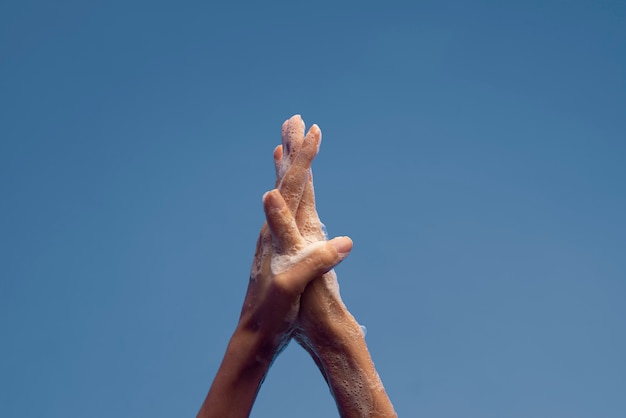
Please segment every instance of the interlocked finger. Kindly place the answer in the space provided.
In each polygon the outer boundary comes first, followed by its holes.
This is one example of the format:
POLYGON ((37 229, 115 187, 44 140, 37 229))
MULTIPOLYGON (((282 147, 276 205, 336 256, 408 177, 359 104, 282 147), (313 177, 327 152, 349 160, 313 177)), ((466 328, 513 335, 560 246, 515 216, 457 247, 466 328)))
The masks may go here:
MULTIPOLYGON (((319 146, 321 139, 321 132, 317 125, 313 125, 304 138, 304 123, 298 114, 284 122, 282 129, 282 145, 275 147, 273 155, 276 174, 276 185, 278 189, 285 175, 293 165, 305 141, 315 140, 319 146)), ((282 190, 291 191, 283 196, 294 215, 300 232, 308 242, 318 241, 326 239, 316 210, 311 168, 308 168, 307 180, 297 205, 292 201, 299 196, 299 189, 294 189, 289 181, 284 184, 282 190)), ((297 177, 302 176, 302 172, 293 172, 297 177)))
POLYGON ((290 288, 297 292, 302 292, 309 282, 332 269, 346 257, 352 248, 352 241, 347 237, 338 237, 330 241, 318 242, 310 244, 297 254, 291 263, 291 266, 282 274, 276 277, 279 280, 284 280, 287 282, 280 284, 285 288, 290 288))
POLYGON ((268 227, 271 234, 274 246, 279 254, 293 253, 302 247, 304 241, 299 231, 294 218, 279 191, 275 189, 265 194, 263 200, 264 208, 268 227))
MULTIPOLYGON (((319 149, 319 145, 321 137, 321 133, 316 125, 312 126, 301 147, 295 159, 283 177, 278 187, 287 204, 292 214, 295 214, 299 204, 305 187, 310 176, 310 166, 319 149)), ((285 161, 284 153, 281 161, 285 161)))
POLYGON ((283 151, 283 147, 282 145, 278 145, 274 150, 273 156, 274 158, 274 163, 276 175, 275 188, 278 188, 282 180, 282 176, 285 174, 283 172, 281 176, 283 151))
POLYGON ((280 165, 278 168, 278 177, 281 179, 290 168, 297 156, 300 148, 305 138, 304 132, 305 128, 305 124, 300 115, 295 115, 283 123, 282 130, 282 149, 283 153, 280 165))

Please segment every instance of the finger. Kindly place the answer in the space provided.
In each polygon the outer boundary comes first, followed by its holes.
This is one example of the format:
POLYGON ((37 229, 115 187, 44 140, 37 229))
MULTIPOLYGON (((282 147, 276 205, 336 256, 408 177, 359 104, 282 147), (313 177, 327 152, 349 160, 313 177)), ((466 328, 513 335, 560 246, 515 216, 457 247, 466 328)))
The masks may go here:
POLYGON ((298 209, 296 220, 297 223, 300 227, 300 221, 304 222, 308 220, 311 215, 315 215, 315 197, 313 183, 312 171, 313 170, 309 169, 308 179, 305 186, 298 209))
POLYGON ((290 266, 281 274, 277 275, 275 279, 280 286, 293 293, 297 292, 301 293, 309 282, 315 278, 329 271, 345 259, 351 250, 353 245, 352 240, 347 237, 338 237, 329 241, 319 242, 311 244, 305 248, 292 259, 290 266))
POLYGON ((271 234, 273 243, 278 253, 282 254, 295 252, 300 249, 303 244, 303 239, 299 232, 294 218, 278 190, 274 189, 264 195, 263 199, 264 209, 269 230, 271 234))
POLYGON ((268 227, 267 222, 265 222, 262 227, 256 244, 255 252, 251 269, 251 279, 256 279, 269 276, 266 270, 268 266, 265 266, 263 261, 271 257, 273 248, 272 243, 272 237, 268 227))
POLYGON ((310 174, 310 168, 312 161, 318 152, 321 139, 321 132, 317 125, 313 125, 309 131, 296 158, 291 166, 284 176, 278 187, 291 212, 295 214, 310 174))
POLYGON ((281 165, 283 154, 283 152, 282 145, 278 145, 274 150, 273 154, 276 177, 275 187, 278 188, 279 184, 282 179, 280 171, 281 169, 281 165))
POLYGON ((304 140, 305 128, 305 124, 300 115, 295 115, 283 123, 282 130, 282 144, 286 155, 291 156, 293 151, 298 149, 304 140))
POLYGON ((300 151, 297 156, 307 147, 305 147, 308 143, 308 149, 309 157, 311 161, 318 153, 322 138, 322 134, 320 129, 317 124, 313 124, 309 129, 306 136, 302 142, 300 151))
POLYGON ((322 229, 321 223, 316 208, 312 173, 310 169, 309 178, 305 186, 296 214, 296 223, 302 236, 308 241, 311 242, 325 240, 326 237, 322 229))
POLYGON ((295 158, 304 140, 305 125, 300 115, 295 115, 283 123, 282 130, 282 145, 285 158, 282 159, 279 171, 281 177, 287 172, 295 158))
POLYGON ((283 149, 282 145, 277 145, 274 150, 273 154, 275 167, 277 170, 283 156, 283 149))

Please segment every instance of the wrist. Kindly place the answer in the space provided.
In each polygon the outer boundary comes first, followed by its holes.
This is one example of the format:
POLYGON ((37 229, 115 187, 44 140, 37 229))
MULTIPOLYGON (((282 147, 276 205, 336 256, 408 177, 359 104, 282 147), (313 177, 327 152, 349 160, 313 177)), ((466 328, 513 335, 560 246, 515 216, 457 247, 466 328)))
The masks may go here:
POLYGON ((230 340, 222 362, 207 396, 197 417, 208 418, 237 417, 248 417, 254 400, 275 355, 275 350, 257 333, 238 326, 230 340))
POLYGON ((314 322, 308 320, 309 318, 301 318, 300 327, 297 334, 299 340, 303 341, 313 350, 320 355, 324 353, 335 353, 350 352, 355 345, 360 346, 365 343, 363 337, 363 333, 358 323, 345 306, 341 303, 325 312, 323 315, 317 315, 314 322))
POLYGON ((238 351, 240 356, 244 361, 243 363, 249 368, 264 367, 268 368, 279 353, 286 345, 288 341, 287 336, 282 336, 276 333, 270 332, 265 328, 260 326, 254 321, 246 320, 242 319, 237 326, 229 344, 229 350, 233 350, 238 351))
POLYGON ((301 296, 300 310, 298 318, 298 330, 311 338, 316 338, 321 344, 325 338, 330 338, 340 330, 332 329, 340 324, 344 327, 353 326, 356 322, 344 304, 340 296, 335 272, 332 269, 321 277, 310 282, 301 296), (328 337, 325 334, 331 333, 328 337))
POLYGON ((332 321, 326 322, 324 326, 319 325, 314 328, 308 328, 306 334, 302 333, 296 336, 299 343, 303 345, 313 358, 328 384, 342 417, 397 417, 369 354, 362 330, 358 323, 348 310, 336 310, 332 315, 332 321))

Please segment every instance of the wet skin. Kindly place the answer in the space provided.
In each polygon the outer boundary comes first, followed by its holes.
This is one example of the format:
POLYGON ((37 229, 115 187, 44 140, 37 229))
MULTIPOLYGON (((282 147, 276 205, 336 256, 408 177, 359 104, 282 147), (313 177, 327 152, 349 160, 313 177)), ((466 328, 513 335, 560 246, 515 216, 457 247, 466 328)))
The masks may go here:
POLYGON ((274 158, 277 175, 276 189, 264 194, 263 201, 266 220, 258 239, 248 289, 238 325, 232 337, 223 360, 198 417, 248 417, 260 385, 272 362, 293 336, 310 353, 328 383, 342 417, 392 417, 396 415, 373 365, 360 328, 341 300, 333 268, 347 256, 352 247, 352 241, 345 236, 326 241, 317 213, 310 166, 319 149, 322 133, 315 124, 304 135, 304 122, 298 114, 283 124, 282 145, 274 150, 274 158))

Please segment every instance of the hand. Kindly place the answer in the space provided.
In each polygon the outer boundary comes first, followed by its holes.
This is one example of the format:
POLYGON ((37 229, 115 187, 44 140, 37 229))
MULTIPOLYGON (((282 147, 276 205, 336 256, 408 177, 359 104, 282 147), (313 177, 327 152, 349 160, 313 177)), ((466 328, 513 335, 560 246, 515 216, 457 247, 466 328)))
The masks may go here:
POLYGON ((331 269, 346 257, 353 245, 349 238, 340 237, 330 241, 309 242, 300 234, 292 212, 296 210, 307 183, 310 165, 319 148, 319 137, 313 137, 300 144, 297 154, 293 156, 289 169, 285 171, 278 189, 264 194, 263 202, 266 219, 258 240, 247 293, 243 305, 239 323, 232 337, 221 365, 197 417, 248 417, 259 387, 273 360, 291 338, 298 314, 301 294, 311 280, 331 269), (282 196, 290 197, 287 203, 282 196))
MULTIPOLYGON (((336 321, 340 319, 344 321, 352 318, 341 299, 336 273, 332 270, 324 274, 318 279, 311 281, 303 295, 295 337, 300 344, 316 358, 315 349, 311 342, 323 338, 330 325, 336 325, 336 321)), ((321 131, 317 125, 312 125, 305 137, 305 123, 298 114, 284 122, 282 129, 282 145, 277 146, 274 151, 274 158, 277 180, 277 187, 284 183, 286 174, 291 170, 304 144, 310 141, 321 142, 321 131)), ((316 208, 312 173, 309 167, 307 179, 299 201, 295 201, 297 194, 283 195, 296 219, 296 224, 303 238, 309 242, 320 242, 326 239, 316 208)))
MULTIPOLYGON (((327 381, 342 417, 397 417, 372 361, 359 325, 342 302, 339 294, 337 279, 333 270, 328 272, 309 282, 300 299, 301 303, 295 337, 298 342, 309 352, 327 381)), ((304 137, 304 123, 298 114, 283 124, 282 145, 275 149, 274 156, 278 185, 283 183, 300 149, 312 138, 321 139, 321 132, 315 124, 304 137)), ((312 176, 309 175, 299 203, 294 202, 294 195, 285 196, 291 210, 295 210, 296 223, 302 236, 310 242, 319 242, 326 239, 316 210, 312 176)))
POLYGON ((267 222, 262 229, 257 245, 247 294, 243 306, 238 328, 258 333, 264 344, 257 357, 269 363, 286 345, 293 334, 294 324, 298 316, 301 294, 311 280, 327 272, 344 259, 351 249, 352 243, 347 237, 339 237, 329 241, 307 242, 299 231, 291 211, 279 190, 285 190, 297 198, 299 194, 298 189, 302 190, 298 183, 302 177, 300 173, 290 173, 295 169, 301 170, 301 166, 294 165, 285 177, 287 181, 279 188, 266 193, 263 200, 267 222))
POLYGON ((264 207, 267 221, 260 234, 253 262, 250 281, 240 320, 241 324, 252 329, 259 328, 263 336, 278 343, 277 351, 283 348, 291 337, 293 326, 298 314, 300 297, 306 286, 313 278, 325 273, 346 257, 352 246, 349 238, 342 237, 329 242, 307 240, 298 227, 292 214, 296 211, 310 183, 310 166, 319 149, 321 137, 312 127, 312 134, 298 141, 297 148, 291 148, 287 159, 289 166, 282 166, 281 180, 276 190, 267 193, 264 197, 264 207))

